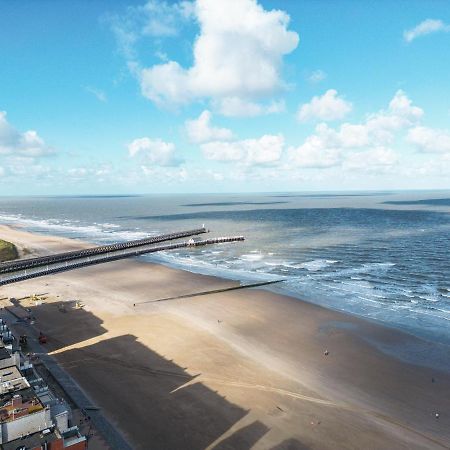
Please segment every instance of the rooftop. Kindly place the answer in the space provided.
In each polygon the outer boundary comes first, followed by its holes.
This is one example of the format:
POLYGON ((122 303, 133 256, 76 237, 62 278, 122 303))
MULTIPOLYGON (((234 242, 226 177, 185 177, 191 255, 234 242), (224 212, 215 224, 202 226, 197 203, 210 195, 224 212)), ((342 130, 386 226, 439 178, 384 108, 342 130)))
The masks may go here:
POLYGON ((4 394, 25 389, 30 387, 30 385, 26 378, 22 376, 21 372, 17 368, 16 366, 9 366, 0 370, 0 397, 4 394))
POLYGON ((35 413, 44 409, 44 407, 32 388, 28 387, 28 388, 12 392, 6 393, 0 396, 0 422, 8 422, 27 415, 35 413))
POLYGON ((54 430, 43 430, 45 431, 31 434, 23 438, 16 439, 7 443, 1 444, 0 447, 1 450, 16 450, 22 448, 22 447, 26 449, 40 448, 42 443, 50 443, 56 441, 60 438, 54 430))
POLYGON ((0 382, 11 381, 15 379, 23 377, 21 373, 15 365, 13 365, 0 369, 0 382))
POLYGON ((68 447, 87 440, 85 436, 81 434, 78 428, 79 427, 74 426, 62 434, 63 439, 64 443, 64 447, 68 447))

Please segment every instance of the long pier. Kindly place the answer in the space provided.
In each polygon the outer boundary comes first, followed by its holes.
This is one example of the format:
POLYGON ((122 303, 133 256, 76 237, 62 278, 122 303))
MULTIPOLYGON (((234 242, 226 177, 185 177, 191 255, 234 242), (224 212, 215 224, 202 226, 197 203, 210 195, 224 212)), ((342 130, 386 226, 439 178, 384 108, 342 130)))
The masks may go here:
MULTIPOLYGON (((136 246, 130 246, 107 252, 98 253, 92 253, 74 258, 66 259, 58 259, 58 254, 48 257, 57 259, 47 264, 41 262, 38 266, 26 266, 21 269, 16 269, 16 273, 0 278, 0 286, 48 275, 77 269, 93 265, 101 264, 118 260, 142 255, 156 252, 176 249, 190 247, 195 247, 223 243, 242 241, 244 240, 244 236, 235 236, 231 237, 221 237, 197 241, 191 240, 158 246, 150 246, 150 244, 140 244, 138 248, 136 246)), ((115 245, 122 245, 131 243, 136 241, 131 242, 115 245)), ((203 229, 202 233, 207 231, 203 229)), ((94 248, 89 250, 96 250, 94 248)))
POLYGON ((100 246, 79 250, 38 257, 23 259, 17 261, 0 263, 0 274, 14 272, 33 268, 50 264, 76 260, 80 258, 106 254, 111 252, 145 246, 182 238, 203 234, 209 231, 203 226, 202 228, 165 234, 142 239, 100 246))

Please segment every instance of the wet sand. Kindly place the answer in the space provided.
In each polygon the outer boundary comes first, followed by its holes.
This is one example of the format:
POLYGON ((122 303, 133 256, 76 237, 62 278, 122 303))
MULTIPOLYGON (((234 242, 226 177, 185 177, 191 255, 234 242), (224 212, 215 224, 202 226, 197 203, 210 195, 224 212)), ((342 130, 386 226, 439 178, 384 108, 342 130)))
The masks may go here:
MULTIPOLYGON (((424 342, 402 332, 288 297, 257 289, 227 292, 164 302, 138 304, 143 302, 195 292, 232 286, 238 283, 132 260, 126 260, 23 282, 0 288, 0 297, 21 297, 34 293, 50 293, 42 306, 25 302, 37 319, 37 324, 49 337, 49 349, 112 421, 126 434, 137 449, 249 449, 426 449, 450 448, 450 374, 404 362, 380 352, 370 342, 420 348, 424 342), (84 309, 75 309, 73 299, 85 303, 84 309)), ((0 237, 38 254, 81 248, 88 244, 73 240, 39 235, 0 225, 0 237)))

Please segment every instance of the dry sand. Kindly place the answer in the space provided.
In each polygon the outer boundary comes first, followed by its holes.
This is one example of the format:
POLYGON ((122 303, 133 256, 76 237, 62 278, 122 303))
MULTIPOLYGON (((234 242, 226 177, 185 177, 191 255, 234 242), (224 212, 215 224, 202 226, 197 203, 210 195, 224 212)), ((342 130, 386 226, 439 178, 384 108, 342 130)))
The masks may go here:
MULTIPOLYGON (((415 449, 450 448, 450 374, 406 363, 382 353, 367 342, 375 341, 397 345, 420 346, 423 342, 404 333, 288 297, 261 290, 243 290, 165 302, 137 304, 149 300, 236 285, 232 282, 132 260, 126 260, 23 282, 0 288, 0 297, 20 297, 34 293, 50 293, 44 305, 32 306, 38 325, 49 337, 49 349, 112 421, 126 434, 137 449, 415 449), (85 309, 72 309, 74 299, 85 302, 85 309), (58 307, 63 301, 68 305, 65 314, 58 307)), ((61 251, 87 246, 79 241, 38 235, 0 225, 0 237, 36 253, 61 251)))

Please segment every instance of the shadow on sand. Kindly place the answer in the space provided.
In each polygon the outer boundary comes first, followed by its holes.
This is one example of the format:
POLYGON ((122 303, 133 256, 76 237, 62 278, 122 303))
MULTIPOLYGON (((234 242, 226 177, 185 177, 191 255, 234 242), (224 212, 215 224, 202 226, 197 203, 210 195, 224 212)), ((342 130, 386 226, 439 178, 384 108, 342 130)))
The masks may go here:
MULTIPOLYGON (((30 315, 36 318, 35 329, 47 327, 48 351, 57 351, 56 357, 59 363, 83 388, 106 414, 128 437, 136 449, 204 449, 208 447, 220 450, 250 449, 271 430, 258 420, 239 428, 231 434, 226 432, 250 412, 234 404, 196 379, 196 375, 189 374, 185 369, 140 343, 134 335, 128 334, 102 340, 95 341, 107 332, 99 318, 84 309, 75 309, 65 303, 44 304, 30 308, 30 315), (66 348, 76 344, 83 345, 78 348, 66 348), (94 339, 95 343, 89 344, 89 339, 94 339)), ((301 450, 307 448, 297 441, 292 439, 281 443, 275 449, 301 450)))

